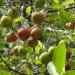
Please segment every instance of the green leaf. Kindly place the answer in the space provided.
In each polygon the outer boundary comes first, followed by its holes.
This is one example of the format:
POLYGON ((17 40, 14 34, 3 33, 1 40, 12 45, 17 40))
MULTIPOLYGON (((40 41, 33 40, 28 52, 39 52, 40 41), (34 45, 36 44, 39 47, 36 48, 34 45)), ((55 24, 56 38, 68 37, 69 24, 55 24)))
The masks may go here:
POLYGON ((33 75, 33 72, 30 68, 26 67, 27 74, 29 75, 33 75))
POLYGON ((53 0, 54 2, 59 3, 59 0, 53 0))
POLYGON ((31 6, 28 6, 26 9, 26 13, 29 14, 30 14, 31 10, 31 6))
POLYGON ((1 70, 0 71, 0 75, 11 75, 11 73, 7 71, 1 70))
POLYGON ((66 0, 61 4, 64 5, 68 5, 75 2, 74 1, 74 0, 66 0))
POLYGON ((68 13, 62 8, 60 10, 59 8, 59 13, 60 19, 62 23, 66 23, 69 19, 68 13))
POLYGON ((68 71, 62 74, 63 75, 75 75, 75 70, 72 70, 68 71))
POLYGON ((66 49, 65 42, 62 40, 61 40, 56 48, 54 52, 53 58, 53 62, 55 66, 57 72, 60 74, 63 70, 65 64, 66 54, 66 49))
POLYGON ((58 73, 57 73, 54 65, 53 62, 49 62, 48 66, 47 64, 47 69, 49 73, 49 74, 54 75, 58 75, 58 73))

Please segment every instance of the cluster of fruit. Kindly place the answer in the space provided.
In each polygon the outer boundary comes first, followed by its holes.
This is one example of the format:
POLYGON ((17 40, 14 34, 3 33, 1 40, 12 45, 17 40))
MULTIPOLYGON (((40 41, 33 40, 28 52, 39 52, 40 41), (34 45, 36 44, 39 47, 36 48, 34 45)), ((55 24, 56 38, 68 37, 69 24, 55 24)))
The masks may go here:
POLYGON ((46 65, 47 64, 53 60, 53 56, 56 46, 51 46, 48 50, 48 52, 43 52, 39 57, 40 62, 41 60, 41 63, 46 65))
POLYGON ((66 59, 65 70, 70 70, 70 63, 71 53, 70 49, 67 49, 66 54, 66 59))
POLYGON ((29 28, 27 28, 21 27, 16 33, 12 32, 10 32, 5 36, 5 40, 8 42, 13 42, 17 40, 17 38, 18 38, 23 41, 26 41, 27 45, 31 47, 35 47, 37 45, 38 41, 37 40, 42 37, 42 32, 41 28, 35 27, 27 29, 29 28))

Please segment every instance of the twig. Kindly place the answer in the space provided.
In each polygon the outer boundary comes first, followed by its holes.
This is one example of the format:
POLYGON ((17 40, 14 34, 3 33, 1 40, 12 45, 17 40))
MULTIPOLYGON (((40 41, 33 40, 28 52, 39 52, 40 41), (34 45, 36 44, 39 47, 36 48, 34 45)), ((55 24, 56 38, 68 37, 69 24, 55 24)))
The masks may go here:
POLYGON ((1 56, 0 57, 2 61, 7 67, 8 69, 16 73, 23 75, 28 75, 26 74, 25 74, 16 70, 11 68, 3 59, 1 56))
MULTIPOLYGON (((48 10, 48 13, 56 12, 60 11, 57 9, 50 9, 52 10, 48 10)), ((64 8, 64 10, 67 10, 75 8, 75 6, 71 6, 71 7, 64 8)))

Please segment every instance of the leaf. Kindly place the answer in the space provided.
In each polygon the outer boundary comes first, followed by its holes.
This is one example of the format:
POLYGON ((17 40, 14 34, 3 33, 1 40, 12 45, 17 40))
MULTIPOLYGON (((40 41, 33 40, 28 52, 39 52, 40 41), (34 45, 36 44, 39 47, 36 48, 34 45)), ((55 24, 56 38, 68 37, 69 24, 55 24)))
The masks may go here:
POLYGON ((58 75, 58 73, 57 73, 54 65, 53 62, 51 62, 47 65, 47 69, 49 73, 49 74, 54 75, 58 75))
POLYGON ((26 13, 29 14, 30 14, 31 10, 31 6, 28 6, 26 9, 26 13))
POLYGON ((11 75, 11 73, 7 71, 1 70, 0 71, 0 75, 11 75))
POLYGON ((27 74, 29 75, 33 75, 33 72, 30 68, 26 67, 27 74))
POLYGON ((66 49, 65 42, 62 40, 61 40, 56 48, 54 52, 53 58, 53 62, 57 72, 60 74, 63 70, 65 64, 66 54, 66 49))
POLYGON ((68 71, 62 74, 63 75, 75 75, 75 70, 72 70, 68 71))
POLYGON ((68 13, 63 9, 65 8, 61 8, 60 10, 59 8, 59 13, 60 19, 62 23, 66 23, 69 19, 68 13))
POLYGON ((62 5, 68 5, 75 2, 73 1, 75 0, 67 0, 63 2, 62 5))
POLYGON ((54 2, 59 3, 59 0, 53 0, 54 2))

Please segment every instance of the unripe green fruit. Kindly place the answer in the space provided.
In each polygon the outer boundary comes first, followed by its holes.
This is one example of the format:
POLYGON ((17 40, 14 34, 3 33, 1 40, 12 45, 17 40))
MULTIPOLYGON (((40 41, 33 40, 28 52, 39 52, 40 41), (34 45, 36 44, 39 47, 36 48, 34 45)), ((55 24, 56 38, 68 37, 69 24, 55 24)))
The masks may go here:
POLYGON ((44 7, 46 0, 36 0, 34 1, 34 5, 36 8, 40 8, 44 7))
POLYGON ((7 28, 11 28, 13 24, 13 22, 11 18, 12 17, 6 16, 5 15, 1 17, 0 23, 2 26, 3 27, 7 28))
POLYGON ((53 58, 53 54, 55 50, 56 46, 51 46, 50 48, 49 46, 48 52, 50 57, 53 58))
POLYGON ((20 55, 24 56, 23 55, 25 56, 27 52, 26 51, 24 47, 22 46, 21 45, 18 49, 19 56, 20 55))
POLYGON ((44 22, 44 17, 45 17, 43 13, 38 11, 39 12, 36 12, 32 13, 31 18, 32 22, 35 24, 42 24, 43 20, 44 22))
POLYGON ((27 46, 31 47, 35 47, 37 44, 39 42, 31 37, 30 36, 27 40, 26 45, 27 43, 27 46))
POLYGON ((30 34, 35 40, 36 38, 36 40, 41 38, 42 37, 42 33, 43 33, 41 28, 36 27, 32 29, 30 34))
POLYGON ((39 60, 44 64, 48 64, 51 60, 48 52, 44 52, 39 56, 39 60))
POLYGON ((5 0, 0 0, 0 8, 2 6, 5 0))
POLYGON ((7 12, 7 15, 11 17, 12 19, 16 18, 18 13, 18 9, 15 7, 10 8, 7 12))

